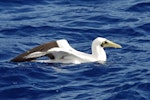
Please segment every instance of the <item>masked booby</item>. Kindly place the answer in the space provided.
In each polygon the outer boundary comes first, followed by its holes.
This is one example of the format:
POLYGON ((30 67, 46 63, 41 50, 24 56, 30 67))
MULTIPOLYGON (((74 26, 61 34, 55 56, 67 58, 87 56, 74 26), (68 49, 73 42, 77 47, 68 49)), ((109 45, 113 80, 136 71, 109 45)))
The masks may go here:
POLYGON ((106 39, 106 38, 99 37, 94 40, 93 40, 91 48, 92 50, 92 54, 89 54, 82 52, 76 50, 70 46, 67 40, 63 39, 47 43, 40 45, 19 55, 11 60, 13 62, 19 62, 32 61, 39 62, 56 63, 70 63, 77 64, 91 62, 105 62, 107 58, 106 53, 104 50, 104 48, 110 47, 115 48, 122 48, 121 45, 118 44, 106 39), (44 57, 42 56, 46 56, 50 59, 46 60, 42 60, 36 58, 44 57))

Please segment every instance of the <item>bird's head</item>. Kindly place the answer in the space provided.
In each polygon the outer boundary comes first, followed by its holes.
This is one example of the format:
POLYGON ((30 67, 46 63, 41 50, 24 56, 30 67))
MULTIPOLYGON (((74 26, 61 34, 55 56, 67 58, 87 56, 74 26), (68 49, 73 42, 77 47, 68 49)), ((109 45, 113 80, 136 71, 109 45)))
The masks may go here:
POLYGON ((105 48, 109 47, 114 48, 122 48, 122 46, 118 44, 106 39, 106 38, 99 37, 95 39, 96 43, 100 44, 101 47, 105 48))

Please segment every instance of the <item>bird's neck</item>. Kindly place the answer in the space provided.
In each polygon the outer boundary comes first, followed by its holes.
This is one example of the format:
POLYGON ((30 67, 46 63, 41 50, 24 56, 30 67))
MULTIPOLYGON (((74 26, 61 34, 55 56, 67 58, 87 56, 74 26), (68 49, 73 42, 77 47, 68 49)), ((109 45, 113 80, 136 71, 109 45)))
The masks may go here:
POLYGON ((92 55, 95 59, 96 58, 97 61, 106 61, 106 54, 103 48, 99 45, 97 45, 93 43, 92 46, 92 55))

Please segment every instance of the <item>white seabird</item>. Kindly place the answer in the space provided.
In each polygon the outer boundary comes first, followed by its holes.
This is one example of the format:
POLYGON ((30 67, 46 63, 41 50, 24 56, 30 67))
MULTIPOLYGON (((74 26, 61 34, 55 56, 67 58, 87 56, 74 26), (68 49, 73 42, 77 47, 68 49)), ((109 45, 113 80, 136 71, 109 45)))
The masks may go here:
POLYGON ((115 43, 106 39, 106 38, 99 37, 94 40, 93 40, 91 48, 92 48, 92 54, 89 54, 82 52, 76 50, 69 45, 68 41, 64 39, 51 42, 44 44, 43 44, 32 49, 23 53, 11 60, 11 61, 16 62, 32 61, 39 62, 56 63, 70 63, 77 64, 91 62, 105 62, 107 60, 106 51, 105 53, 104 48, 108 47, 117 48, 122 48, 121 45, 115 43), (51 59, 45 60, 41 60, 36 58, 44 57, 42 56, 46 56, 50 58, 51 59))

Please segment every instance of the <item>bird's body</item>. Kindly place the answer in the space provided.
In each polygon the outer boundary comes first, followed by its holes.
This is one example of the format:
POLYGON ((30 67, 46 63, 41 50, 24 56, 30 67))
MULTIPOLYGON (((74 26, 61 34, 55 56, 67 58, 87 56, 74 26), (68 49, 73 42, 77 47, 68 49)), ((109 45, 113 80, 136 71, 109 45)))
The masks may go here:
POLYGON ((51 42, 41 45, 30 50, 18 56, 11 60, 14 62, 32 61, 40 62, 57 63, 72 63, 77 64, 89 62, 105 62, 107 58, 106 55, 105 50, 104 52, 104 47, 108 47, 121 48, 121 46, 110 41, 104 38, 98 37, 92 43, 92 54, 89 54, 82 52, 76 50, 69 45, 68 41, 64 39, 51 42), (37 58, 41 57, 45 56, 51 58, 47 60, 38 60, 37 58))

